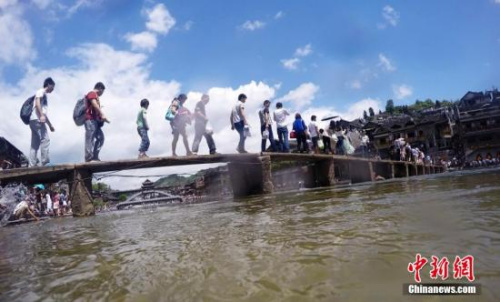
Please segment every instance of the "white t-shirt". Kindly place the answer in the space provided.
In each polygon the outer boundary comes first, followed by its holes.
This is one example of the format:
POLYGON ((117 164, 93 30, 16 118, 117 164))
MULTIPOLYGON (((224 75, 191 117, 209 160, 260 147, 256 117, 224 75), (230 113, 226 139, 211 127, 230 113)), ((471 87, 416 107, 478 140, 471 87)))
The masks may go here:
POLYGON ((308 126, 308 129, 311 137, 318 137, 317 126, 317 122, 315 121, 311 121, 308 126))
POLYGON ((244 109, 244 103, 240 101, 236 101, 238 102, 233 106, 232 112, 233 124, 242 121, 243 119, 241 115, 241 110, 244 109))
MULTIPOLYGON (((35 99, 38 98, 40 98, 41 106, 43 114, 46 115, 48 111, 48 109, 47 104, 45 104, 43 103, 43 99, 45 95, 45 90, 46 89, 42 88, 38 90, 35 95, 35 99)), ((39 118, 37 114, 36 103, 36 101, 34 101, 33 104, 33 110, 31 115, 30 120, 39 120, 39 118)))
POLYGON ((278 129, 279 128, 283 128, 287 126, 286 122, 286 117, 291 114, 286 110, 287 109, 281 108, 274 111, 274 120, 276 121, 278 129))

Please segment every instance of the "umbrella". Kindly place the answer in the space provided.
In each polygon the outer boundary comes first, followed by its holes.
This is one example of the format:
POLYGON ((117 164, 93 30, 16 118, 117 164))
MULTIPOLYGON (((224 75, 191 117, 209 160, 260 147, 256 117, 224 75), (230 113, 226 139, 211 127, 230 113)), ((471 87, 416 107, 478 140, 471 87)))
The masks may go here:
POLYGON ((38 188, 42 190, 46 189, 44 188, 46 187, 42 184, 37 184, 33 186, 35 187, 33 188, 38 188))
POLYGON ((337 116, 328 116, 330 117, 326 117, 322 119, 320 120, 322 121, 326 121, 339 117, 337 116))

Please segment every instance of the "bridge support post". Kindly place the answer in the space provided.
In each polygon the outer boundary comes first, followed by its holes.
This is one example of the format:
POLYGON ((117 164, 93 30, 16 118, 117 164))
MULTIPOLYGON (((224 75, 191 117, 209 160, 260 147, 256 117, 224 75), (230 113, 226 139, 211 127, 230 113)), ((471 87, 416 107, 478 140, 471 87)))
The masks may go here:
POLYGON ((335 183, 335 169, 334 162, 333 158, 331 159, 323 160, 316 163, 315 165, 317 181, 317 185, 322 186, 333 186, 335 183))
POLYGON ((234 196, 245 196, 255 194, 261 194, 272 193, 274 189, 271 173, 271 161, 270 156, 260 156, 249 160, 234 162, 230 162, 228 166, 230 178, 233 190, 234 196))
POLYGON ((73 216, 76 217, 90 216, 95 214, 95 209, 93 205, 91 191, 91 178, 92 174, 85 170, 77 170, 75 169, 69 178, 69 183, 71 183, 70 190, 70 197, 73 216))

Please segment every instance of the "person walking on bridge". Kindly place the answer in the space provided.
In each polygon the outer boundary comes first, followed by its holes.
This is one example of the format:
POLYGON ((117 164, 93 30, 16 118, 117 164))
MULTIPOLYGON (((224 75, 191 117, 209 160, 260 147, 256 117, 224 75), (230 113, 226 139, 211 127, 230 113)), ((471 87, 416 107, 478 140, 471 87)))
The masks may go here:
POLYGON ((231 125, 231 129, 234 130, 236 129, 239 135, 239 141, 237 149, 238 153, 249 153, 245 149, 245 141, 246 137, 245 130, 249 131, 248 128, 248 124, 244 110, 244 105, 246 101, 247 97, 245 94, 240 94, 238 97, 238 101, 233 107, 230 118, 231 125))
POLYGON ((265 100, 262 108, 259 112, 259 116, 261 127, 261 133, 262 137, 261 144, 261 152, 266 152, 266 143, 267 139, 269 139, 272 152, 276 152, 277 151, 275 143, 274 136, 272 130, 272 121, 271 116, 269 111, 270 103, 272 103, 268 100, 265 100))
POLYGON ((44 166, 50 163, 49 152, 50 140, 46 125, 48 125, 51 132, 54 132, 55 130, 48 117, 48 109, 47 94, 53 92, 55 85, 54 80, 50 77, 44 80, 43 87, 35 93, 33 109, 30 119, 29 124, 31 131, 31 142, 29 162, 29 167, 37 166, 39 163, 44 166), (39 148, 41 155, 41 163, 38 159, 38 155, 37 155, 39 148))
POLYGON ((137 123, 137 129, 138 133, 141 138, 141 141, 139 149, 139 159, 148 157, 146 153, 148 150, 150 145, 150 141, 148 136, 149 124, 147 117, 147 110, 149 106, 149 99, 143 99, 140 103, 141 108, 137 116, 136 125, 137 123))
POLYGON ((105 89, 104 83, 98 82, 94 87, 94 89, 87 94, 85 98, 86 104, 85 136, 85 162, 96 161, 100 161, 99 154, 104 142, 104 135, 102 128, 105 122, 109 123, 109 121, 102 110, 100 104, 100 99, 105 89))
POLYGON ((194 114, 195 124, 195 135, 192 147, 192 151, 194 155, 197 155, 199 149, 199 145, 201 141, 204 135, 208 145, 209 151, 211 155, 216 154, 216 148, 214 140, 212 136, 213 132, 213 129, 207 127, 208 119, 205 108, 210 99, 208 94, 203 94, 200 101, 196 105, 194 114))
POLYGON ((187 99, 186 94, 181 93, 177 98, 172 104, 175 108, 175 116, 174 120, 170 123, 172 130, 173 137, 172 146, 172 155, 177 156, 176 152, 176 148, 178 140, 180 135, 182 136, 182 140, 186 150, 186 155, 188 156, 193 155, 189 147, 188 139, 186 129, 187 124, 191 125, 191 113, 184 105, 187 99))

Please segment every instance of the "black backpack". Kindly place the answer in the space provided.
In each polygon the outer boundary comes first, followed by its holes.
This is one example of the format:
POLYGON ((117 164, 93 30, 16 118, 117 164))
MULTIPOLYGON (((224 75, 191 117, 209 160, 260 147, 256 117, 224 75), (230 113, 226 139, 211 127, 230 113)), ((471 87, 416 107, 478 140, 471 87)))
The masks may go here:
POLYGON ((24 124, 28 125, 30 121, 30 117, 31 117, 33 111, 34 103, 35 96, 31 96, 33 97, 28 98, 23 104, 20 111, 20 117, 24 124))

